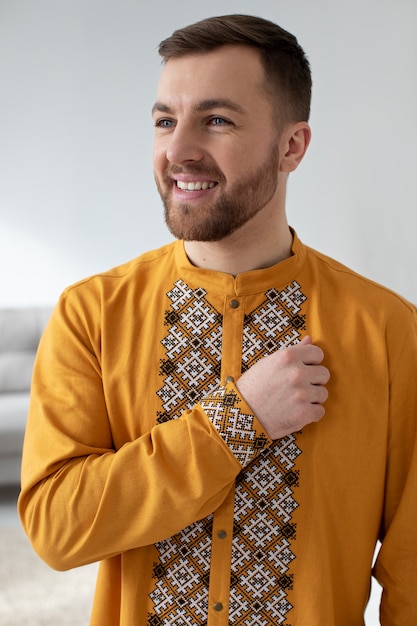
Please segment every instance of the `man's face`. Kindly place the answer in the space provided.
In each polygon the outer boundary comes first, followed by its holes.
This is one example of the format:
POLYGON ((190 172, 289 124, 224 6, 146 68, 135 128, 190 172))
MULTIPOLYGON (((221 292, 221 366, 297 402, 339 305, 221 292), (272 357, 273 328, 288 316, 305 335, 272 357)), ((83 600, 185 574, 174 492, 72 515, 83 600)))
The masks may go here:
POLYGON ((277 190, 279 163, 279 132, 273 123, 272 104, 262 87, 264 76, 260 60, 255 50, 239 46, 225 46, 215 51, 199 55, 191 55, 169 60, 163 70, 153 111, 155 130, 153 162, 156 183, 165 207, 165 219, 173 235, 179 239, 203 241, 217 241, 223 239, 242 226, 274 198, 277 190))

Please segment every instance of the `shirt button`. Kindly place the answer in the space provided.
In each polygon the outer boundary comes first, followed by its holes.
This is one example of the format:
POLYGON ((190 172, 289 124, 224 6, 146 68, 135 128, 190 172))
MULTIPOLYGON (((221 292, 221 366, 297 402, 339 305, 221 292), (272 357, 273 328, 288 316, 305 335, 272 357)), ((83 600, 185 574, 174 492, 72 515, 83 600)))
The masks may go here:
POLYGON ((215 603, 213 608, 214 608, 215 611, 219 612, 223 610, 223 604, 219 602, 218 602, 216 603, 215 603))
POLYGON ((217 533, 217 537, 220 539, 225 539, 227 536, 227 532, 224 530, 219 530, 217 533))
POLYGON ((240 304, 238 300, 232 299, 229 304, 230 304, 230 307, 234 309, 238 308, 240 305, 240 304))
POLYGON ((225 382, 228 383, 233 383, 234 381, 234 377, 232 376, 228 376, 225 378, 225 382))

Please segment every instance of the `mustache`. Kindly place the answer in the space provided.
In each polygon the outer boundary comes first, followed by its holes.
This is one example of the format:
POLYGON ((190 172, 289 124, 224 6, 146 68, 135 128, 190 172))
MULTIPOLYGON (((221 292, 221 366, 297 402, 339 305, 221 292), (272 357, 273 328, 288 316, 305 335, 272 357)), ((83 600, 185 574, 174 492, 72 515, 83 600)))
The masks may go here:
POLYGON ((196 163, 192 163, 185 165, 171 165, 166 171, 164 178, 167 180, 172 178, 172 176, 180 174, 196 176, 198 175, 202 175, 206 178, 220 182, 225 180, 223 173, 217 168, 212 167, 208 167, 202 164, 196 163))

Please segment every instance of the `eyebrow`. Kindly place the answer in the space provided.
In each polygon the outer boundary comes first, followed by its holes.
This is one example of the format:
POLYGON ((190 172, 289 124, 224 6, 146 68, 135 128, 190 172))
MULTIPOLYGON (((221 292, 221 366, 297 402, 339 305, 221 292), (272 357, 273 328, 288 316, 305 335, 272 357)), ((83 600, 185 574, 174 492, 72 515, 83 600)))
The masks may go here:
MULTIPOLYGON (((235 112, 240 113, 244 112, 243 108, 238 104, 233 101, 226 98, 217 98, 213 99, 209 99, 203 100, 197 104, 194 108, 194 112, 205 112, 217 108, 228 109, 235 112)), ((164 113, 173 114, 173 109, 167 105, 161 102, 156 101, 152 108, 152 114, 158 111, 164 113)))

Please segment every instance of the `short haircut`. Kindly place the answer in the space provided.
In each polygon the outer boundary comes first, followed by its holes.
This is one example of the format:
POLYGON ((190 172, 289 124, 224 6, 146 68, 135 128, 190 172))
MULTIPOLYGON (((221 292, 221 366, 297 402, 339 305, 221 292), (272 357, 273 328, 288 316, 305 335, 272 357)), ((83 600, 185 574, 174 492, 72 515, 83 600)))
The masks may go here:
POLYGON ((259 51, 265 75, 265 89, 272 99, 274 112, 281 124, 287 122, 308 121, 310 114, 312 82, 310 64, 296 37, 273 22, 259 17, 239 14, 207 18, 177 30, 169 37, 160 43, 158 51, 165 64, 169 59, 194 54, 203 54, 226 45, 239 45, 252 47, 259 51))

